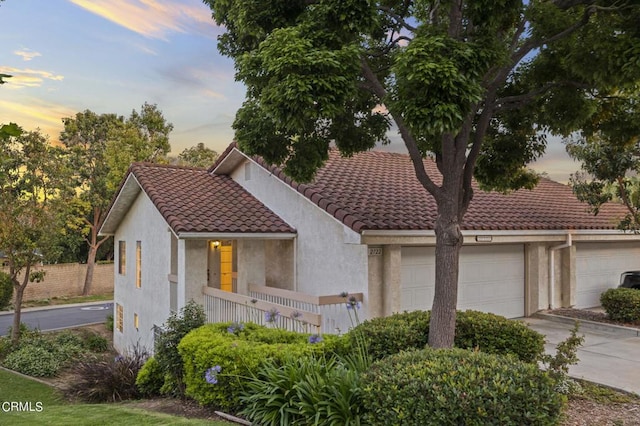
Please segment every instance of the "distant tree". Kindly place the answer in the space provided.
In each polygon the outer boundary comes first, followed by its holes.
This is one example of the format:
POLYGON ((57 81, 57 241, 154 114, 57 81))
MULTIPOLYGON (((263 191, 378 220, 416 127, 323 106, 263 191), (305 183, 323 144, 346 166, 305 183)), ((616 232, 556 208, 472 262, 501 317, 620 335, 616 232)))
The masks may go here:
POLYGON ((178 156, 177 163, 181 165, 185 165, 195 167, 208 168, 215 162, 218 157, 218 153, 215 151, 207 147, 202 143, 198 143, 197 145, 183 150, 178 156))
POLYGON ((238 145, 248 154, 261 156, 269 163, 281 165, 285 173, 299 181, 309 181, 327 159, 330 143, 334 142, 344 156, 372 148, 377 141, 386 142, 391 123, 395 125, 409 153, 418 180, 437 203, 435 288, 428 344, 434 347, 450 347, 454 343, 459 257, 463 241, 461 226, 473 196, 472 181, 474 175, 484 187, 507 191, 517 188, 533 188, 538 177, 524 166, 544 153, 546 133, 566 135, 578 129, 592 112, 592 102, 640 79, 640 6, 636 0, 607 1, 603 0, 446 0, 277 0, 266 2, 239 0, 202 0, 212 8, 214 20, 227 31, 219 39, 219 51, 235 60, 236 78, 247 86, 246 99, 233 124, 238 145), (441 176, 428 174, 423 158, 434 158, 441 176))
POLYGON ((88 247, 87 268, 83 291, 86 296, 91 290, 96 258, 99 249, 109 238, 98 236, 99 227, 107 212, 107 208, 120 183, 131 163, 138 161, 166 161, 166 154, 171 150, 168 136, 174 125, 167 123, 157 106, 145 103, 138 114, 134 109, 128 118, 111 114, 97 114, 89 110, 72 117, 63 119, 64 128, 59 139, 70 152, 70 161, 76 173, 75 178, 79 193, 74 205, 80 211, 84 211, 82 223, 67 223, 85 236, 88 247))
POLYGON ((640 158, 640 91, 636 89, 628 93, 620 92, 602 100, 597 106, 596 112, 580 132, 565 140, 567 151, 571 157, 581 162, 582 173, 577 173, 571 177, 571 184, 575 193, 580 200, 589 203, 594 214, 598 214, 603 203, 613 200, 621 202, 626 206, 628 213, 618 225, 622 229, 640 232, 640 158))
POLYGON ((11 339, 13 344, 17 344, 19 337, 22 299, 27 285, 34 281, 41 281, 44 277, 43 271, 33 271, 33 266, 56 256, 56 235, 62 227, 61 223, 65 215, 68 199, 71 195, 68 170, 65 165, 64 151, 49 144, 47 138, 37 131, 16 134, 16 127, 8 129, 3 125, 0 135, 0 251, 4 252, 8 266, 8 273, 14 287, 14 315, 11 339))

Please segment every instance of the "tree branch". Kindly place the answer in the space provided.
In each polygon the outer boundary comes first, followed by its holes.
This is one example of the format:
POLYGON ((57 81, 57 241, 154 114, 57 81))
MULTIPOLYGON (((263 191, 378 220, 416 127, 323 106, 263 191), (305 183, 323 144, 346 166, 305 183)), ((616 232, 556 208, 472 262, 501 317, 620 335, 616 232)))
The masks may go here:
POLYGON ((390 7, 384 6, 378 6, 377 9, 396 21, 397 24, 402 28, 404 28, 412 32, 416 32, 417 28, 407 23, 403 17, 393 12, 390 7))
MULTIPOLYGON (((441 190, 432 180, 428 175, 425 169, 422 156, 419 150, 416 142, 403 119, 401 114, 389 108, 389 111, 399 129, 401 136, 409 153, 416 175, 418 179, 428 192, 432 194, 436 199, 440 197, 441 190)), ((375 74, 371 69, 364 56, 361 60, 361 66, 363 75, 368 83, 368 88, 382 101, 387 95, 385 88, 380 82, 375 74)))
POLYGON ((581 89, 589 89, 588 85, 573 81, 561 81, 559 82, 548 82, 542 86, 536 89, 524 94, 509 96, 497 99, 494 103, 494 112, 515 109, 526 105, 534 100, 540 95, 555 87, 570 86, 581 89))

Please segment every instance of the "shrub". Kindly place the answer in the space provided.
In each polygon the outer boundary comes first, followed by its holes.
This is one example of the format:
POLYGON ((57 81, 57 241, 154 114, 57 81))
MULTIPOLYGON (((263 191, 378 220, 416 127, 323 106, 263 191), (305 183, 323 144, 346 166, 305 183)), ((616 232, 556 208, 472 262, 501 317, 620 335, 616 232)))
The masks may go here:
POLYGON ((601 305, 605 310, 609 318, 615 321, 630 322, 640 322, 640 291, 636 289, 622 288, 616 288, 605 291, 600 297, 601 305))
POLYGON ((148 357, 147 353, 136 347, 132 353, 115 356, 90 357, 79 361, 72 369, 75 379, 64 389, 64 393, 68 396, 88 402, 114 402, 141 397, 136 384, 136 376, 148 357))
POLYGON ((108 331, 113 332, 114 328, 114 315, 112 314, 107 315, 105 325, 105 326, 108 331))
POLYGON ((377 425, 467 425, 553 425, 558 423, 565 398, 554 391, 555 381, 534 364, 521 362, 514 358, 459 349, 439 350, 425 349, 408 351, 385 358, 373 364, 371 368, 362 378, 363 404, 367 411, 364 419, 366 424, 377 425))
POLYGON ((155 344, 155 358, 159 365, 160 369, 166 372, 168 376, 162 392, 176 396, 184 396, 185 392, 183 364, 182 359, 178 351, 178 345, 185 335, 191 331, 205 324, 206 318, 203 308, 191 299, 182 309, 179 314, 173 313, 167 320, 163 327, 163 330, 156 339, 155 344))
POLYGON ((281 366, 287 356, 298 357, 325 350, 326 342, 336 338, 326 336, 321 343, 309 344, 309 335, 261 326, 249 323, 239 332, 231 333, 227 330, 231 323, 208 324, 188 334, 181 342, 178 348, 184 362, 186 394, 203 405, 212 405, 219 408, 234 409, 239 408, 241 390, 244 383, 256 375, 260 367, 268 361, 281 366))
POLYGON ((12 301, 13 295, 13 289, 14 291, 13 283, 10 277, 7 273, 0 271, 0 310, 4 309, 9 306, 12 301))
MULTIPOLYGON (((457 312, 456 325, 455 347, 470 349, 478 348, 482 352, 498 354, 511 354, 517 356, 521 361, 532 362, 536 360, 544 353, 544 336, 529 328, 521 322, 510 320, 497 315, 468 310, 457 312)), ((412 311, 366 321, 356 327, 346 335, 352 346, 356 343, 356 333, 360 333, 364 338, 369 353, 374 360, 408 349, 421 349, 427 346, 428 340, 430 311, 412 311)))
POLYGON ((327 359, 321 356, 305 356, 296 358, 287 358, 282 366, 272 361, 268 361, 260 368, 255 377, 248 380, 241 398, 244 405, 241 413, 255 424, 268 425, 314 424, 344 426, 351 425, 359 425, 364 410, 361 402, 360 381, 360 372, 348 368, 334 357, 327 359))
POLYGON ((155 357, 150 357, 142 367, 138 373, 136 380, 136 385, 141 395, 147 397, 160 395, 162 386, 164 385, 165 379, 165 373, 161 368, 155 357))
POLYGON ((50 377, 56 375, 63 363, 57 353, 48 350, 40 346, 39 345, 21 345, 20 348, 10 353, 3 361, 3 365, 8 368, 27 375, 37 377, 50 377))

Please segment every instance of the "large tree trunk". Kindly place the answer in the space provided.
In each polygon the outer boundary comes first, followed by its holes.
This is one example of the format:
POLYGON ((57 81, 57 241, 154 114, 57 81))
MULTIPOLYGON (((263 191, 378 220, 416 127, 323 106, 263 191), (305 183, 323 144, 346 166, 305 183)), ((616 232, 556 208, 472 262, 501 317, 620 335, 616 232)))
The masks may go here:
POLYGON ((435 224, 436 241, 435 262, 436 266, 435 283, 435 290, 430 321, 428 343, 431 348, 449 348, 454 346, 457 299, 459 263, 459 257, 463 239, 458 221, 457 202, 451 201, 440 205, 438 217, 435 224))
POLYGON ((87 265, 84 285, 83 290, 83 295, 88 296, 92 289, 92 285, 95 266, 97 252, 97 248, 94 244, 90 245, 87 261, 87 265))

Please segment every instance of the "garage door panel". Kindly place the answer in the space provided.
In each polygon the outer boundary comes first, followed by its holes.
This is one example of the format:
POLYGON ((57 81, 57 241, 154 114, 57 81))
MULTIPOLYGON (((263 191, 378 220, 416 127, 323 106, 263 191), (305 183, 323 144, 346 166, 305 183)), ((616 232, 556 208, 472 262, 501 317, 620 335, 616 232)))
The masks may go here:
MULTIPOLYGON (((466 246, 461 249, 458 297, 458 309, 471 309, 496 313, 510 318, 524 316, 524 247, 520 245, 513 245, 497 246, 466 246)), ((430 309, 433 299, 435 275, 435 247, 402 247, 402 289, 401 304, 403 310, 430 309), (418 290, 427 289, 426 293, 418 290)))
POLYGON ((600 305, 600 295, 608 289, 617 287, 621 273, 630 270, 640 270, 640 247, 638 243, 577 243, 576 248, 576 308, 586 308, 600 305))

